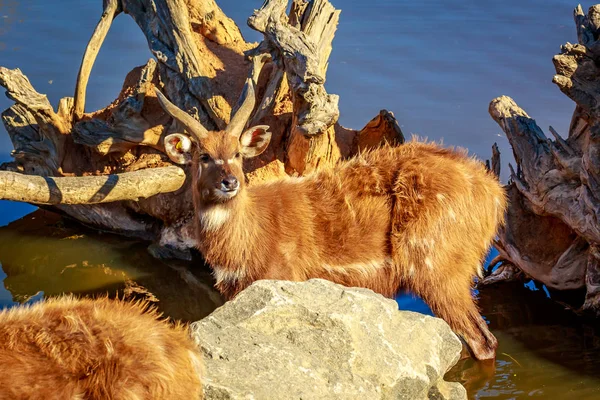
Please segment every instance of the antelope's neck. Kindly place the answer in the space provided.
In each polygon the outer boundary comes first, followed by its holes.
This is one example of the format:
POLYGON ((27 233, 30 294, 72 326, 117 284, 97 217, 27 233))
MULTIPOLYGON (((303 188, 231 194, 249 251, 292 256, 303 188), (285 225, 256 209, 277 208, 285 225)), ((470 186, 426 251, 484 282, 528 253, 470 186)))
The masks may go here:
POLYGON ((197 235, 199 248, 207 262, 215 269, 235 270, 246 264, 246 257, 254 246, 254 242, 260 235, 260 228, 256 216, 257 210, 251 197, 247 195, 247 191, 245 190, 226 203, 206 204, 201 204, 197 211, 198 215, 197 235))

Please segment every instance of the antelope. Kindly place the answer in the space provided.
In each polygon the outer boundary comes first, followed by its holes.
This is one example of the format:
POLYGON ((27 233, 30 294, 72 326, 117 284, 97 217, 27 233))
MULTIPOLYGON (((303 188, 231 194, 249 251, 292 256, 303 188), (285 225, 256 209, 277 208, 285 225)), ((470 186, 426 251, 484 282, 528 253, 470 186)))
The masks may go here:
POLYGON ((209 132, 194 118, 173 104, 157 90, 157 97, 164 110, 183 125, 188 134, 174 133, 165 137, 165 149, 172 162, 189 165, 195 210, 197 247, 213 270, 217 289, 229 300, 256 280, 269 279, 303 281, 313 278, 322 278, 347 286, 368 288, 387 297, 394 297, 400 290, 410 290, 421 298, 464 339, 477 359, 494 359, 497 341, 480 314, 471 293, 474 276, 482 274, 482 262, 502 220, 506 206, 505 194, 496 178, 485 170, 482 164, 460 151, 414 140, 397 147, 386 146, 360 154, 333 167, 327 167, 303 177, 293 177, 246 187, 242 159, 257 156, 267 148, 271 135, 268 126, 260 125, 243 130, 255 105, 254 82, 248 78, 241 105, 224 131, 209 132))
POLYGON ((156 310, 149 310, 146 304, 103 299, 76 299, 68 296, 49 300, 30 306, 20 306, 0 312, 0 400, 33 399, 47 400, 78 399, 97 400, 112 399, 129 400, 152 399, 198 399, 202 397, 202 389, 200 379, 201 361, 194 344, 182 325, 177 325, 173 327, 160 318, 156 310))

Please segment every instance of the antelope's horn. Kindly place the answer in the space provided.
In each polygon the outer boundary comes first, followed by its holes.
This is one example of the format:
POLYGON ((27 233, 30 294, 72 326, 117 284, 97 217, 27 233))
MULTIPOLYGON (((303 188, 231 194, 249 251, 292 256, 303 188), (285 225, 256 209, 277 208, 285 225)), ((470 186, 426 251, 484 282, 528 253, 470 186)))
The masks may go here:
POLYGON ((189 134, 193 135, 196 139, 201 140, 208 137, 208 131, 204 128, 200 122, 184 111, 179 108, 168 100, 158 89, 155 89, 159 102, 164 111, 166 112, 175 119, 184 125, 189 134))
POLYGON ((236 137, 240 137, 247 122, 250 117, 255 105, 256 99, 254 87, 254 83, 252 78, 248 78, 243 92, 240 97, 243 101, 239 108, 231 118, 230 122, 226 128, 225 131, 229 134, 236 137))

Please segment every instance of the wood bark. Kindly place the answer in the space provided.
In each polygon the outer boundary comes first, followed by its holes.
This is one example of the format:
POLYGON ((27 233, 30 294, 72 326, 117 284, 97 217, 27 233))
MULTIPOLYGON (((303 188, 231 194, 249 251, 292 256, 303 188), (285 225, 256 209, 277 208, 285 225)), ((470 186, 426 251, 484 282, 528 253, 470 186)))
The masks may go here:
POLYGON ((183 170, 174 166, 152 168, 115 175, 88 176, 82 177, 43 177, 5 171, 0 172, 0 195, 4 200, 23 201, 41 205, 74 204, 95 204, 113 202, 125 200, 137 200, 141 197, 146 198, 162 193, 172 192, 180 189, 185 180, 185 174, 183 170))
POLYGON ((512 147, 517 167, 516 172, 511 165, 511 176, 507 189, 510 202, 506 225, 500 233, 497 245, 501 260, 509 269, 501 268, 483 282, 487 283, 513 278, 520 272, 543 283, 551 289, 562 290, 585 289, 586 293, 582 309, 600 313, 600 278, 598 245, 600 241, 600 120, 600 40, 600 5, 595 5, 585 14, 580 5, 575 9, 574 16, 579 44, 563 44, 561 52, 552 59, 557 73, 552 80, 560 90, 576 103, 568 134, 564 138, 550 126, 549 131, 553 138, 548 138, 534 120, 510 98, 503 96, 492 100, 489 110, 492 117, 504 131, 512 147))
POLYGON ((37 190, 21 191, 16 183, 0 186, 0 197, 35 203, 42 203, 83 223, 101 229, 154 240, 155 254, 174 254, 189 258, 188 250, 193 247, 193 210, 189 180, 184 183, 164 153, 163 137, 183 129, 160 108, 153 89, 160 88, 171 101, 200 121, 207 129, 223 129, 229 121, 247 77, 251 76, 257 84, 257 104, 249 124, 269 124, 273 133, 270 147, 260 158, 246 161, 249 184, 309 172, 383 143, 400 144, 405 140, 392 113, 384 110, 361 130, 346 129, 338 124, 338 96, 327 93, 324 87, 329 57, 340 13, 326 0, 293 0, 288 16, 288 0, 268 0, 249 19, 249 25, 265 35, 261 44, 246 43, 235 23, 211 0, 98 0, 102 14, 82 59, 74 98, 63 98, 55 112, 45 96, 37 92, 20 70, 0 67, 0 83, 16 103, 1 115, 14 146, 14 161, 0 167, 0 182, 22 182, 21 186, 37 190), (86 86, 96 57, 113 19, 129 14, 145 35, 153 59, 129 73, 115 101, 102 110, 85 113, 86 86), (153 176, 155 184, 139 185, 134 177, 153 176), (118 185, 109 185, 118 178, 118 185))
POLYGON ((74 111, 75 119, 78 120, 83 116, 85 109, 85 98, 87 85, 92 68, 101 46, 109 30, 113 20, 117 16, 120 11, 119 7, 120 5, 118 0, 108 0, 104 2, 104 11, 98 24, 93 34, 85 51, 77 79, 74 100, 74 111))

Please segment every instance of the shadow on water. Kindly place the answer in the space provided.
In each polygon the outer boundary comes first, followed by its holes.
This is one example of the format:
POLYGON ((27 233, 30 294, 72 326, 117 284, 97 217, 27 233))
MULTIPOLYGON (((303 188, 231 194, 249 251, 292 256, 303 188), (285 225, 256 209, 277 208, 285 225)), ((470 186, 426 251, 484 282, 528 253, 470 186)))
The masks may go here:
POLYGON ((112 235, 85 230, 54 214, 39 210, 0 229, 0 265, 5 276, 0 291, 0 309, 48 296, 55 296, 65 293, 96 296, 106 295, 137 299, 142 298, 156 304, 165 315, 182 321, 195 321, 207 315, 222 303, 222 299, 214 289, 209 270, 203 266, 195 268, 184 262, 165 262, 154 259, 147 251, 147 244, 112 235))

